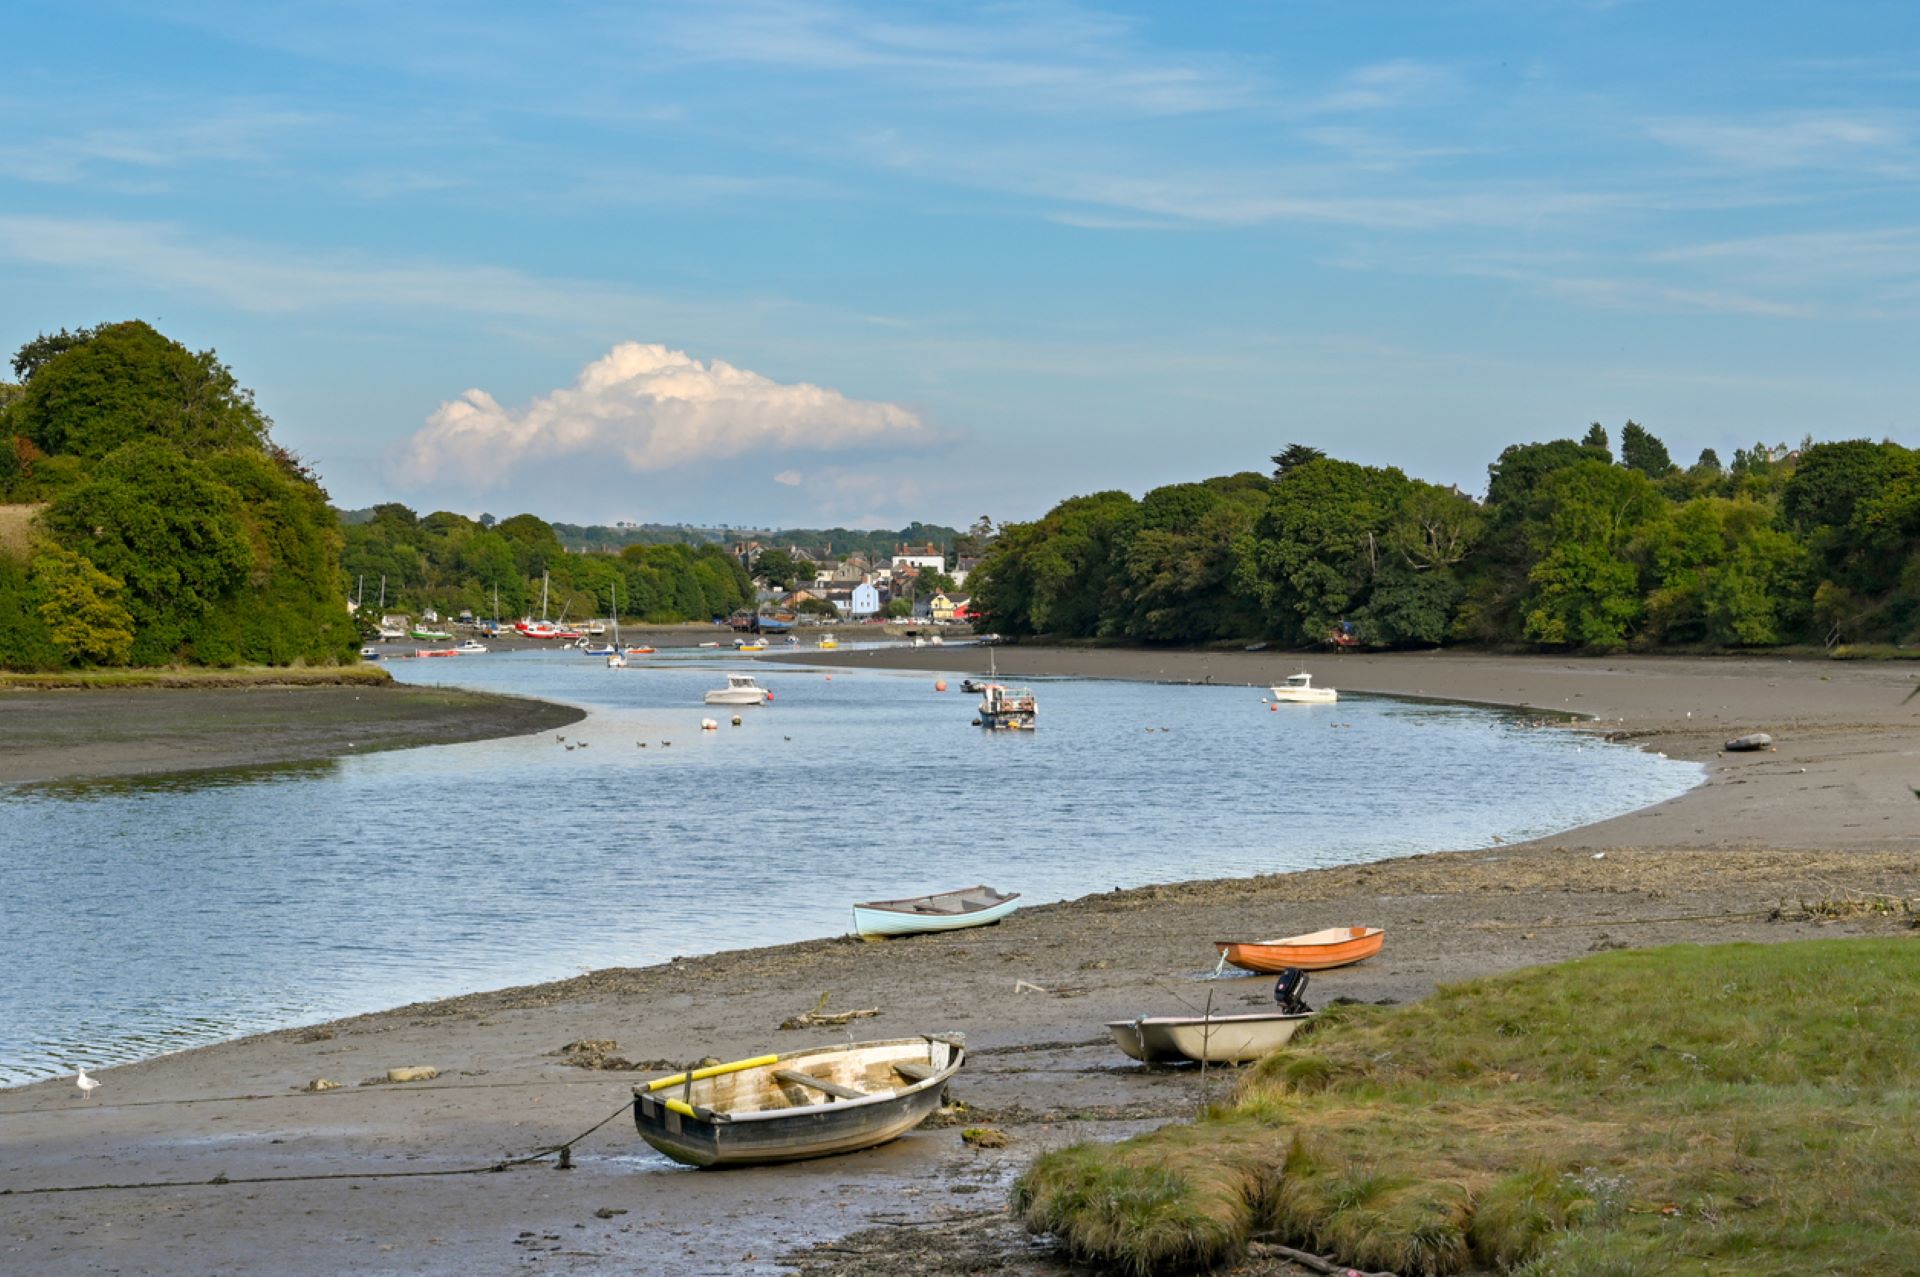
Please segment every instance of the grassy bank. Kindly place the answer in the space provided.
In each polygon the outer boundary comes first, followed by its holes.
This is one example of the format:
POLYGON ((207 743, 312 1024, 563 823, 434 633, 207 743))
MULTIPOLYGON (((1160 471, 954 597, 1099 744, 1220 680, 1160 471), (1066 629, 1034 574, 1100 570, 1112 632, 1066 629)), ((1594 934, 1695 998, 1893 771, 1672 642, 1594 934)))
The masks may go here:
POLYGON ((327 667, 175 667, 127 669, 101 669, 40 673, 0 672, 0 690, 125 690, 143 688, 230 688, 312 686, 383 686, 393 683, 392 675, 376 665, 327 667))
POLYGON ((1237 1258, 1256 1237, 1312 1249, 1363 1268, 1424 1275, 1493 1270, 1586 1277, 1663 1273, 1790 1275, 1830 1271, 1906 1271, 1920 1248, 1920 1144, 1915 1137, 1920 1069, 1920 942, 1881 939, 1654 949, 1614 953, 1444 988, 1424 1002, 1399 1008, 1339 1007, 1322 1013, 1310 1034, 1246 1072, 1233 1099, 1198 1120, 1111 1145, 1081 1145, 1041 1157, 1015 1185, 1013 1205, 1030 1229, 1053 1233, 1071 1253, 1106 1270, 1142 1274, 1200 1269, 1237 1258))

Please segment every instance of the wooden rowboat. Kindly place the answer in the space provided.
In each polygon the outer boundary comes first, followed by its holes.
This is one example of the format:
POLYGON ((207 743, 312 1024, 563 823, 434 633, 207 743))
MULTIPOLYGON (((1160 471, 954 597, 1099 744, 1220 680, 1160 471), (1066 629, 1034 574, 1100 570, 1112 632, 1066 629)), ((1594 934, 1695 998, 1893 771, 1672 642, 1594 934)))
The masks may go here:
POLYGON ((1003 893, 984 884, 967 888, 906 899, 860 903, 853 906, 855 934, 878 936, 915 934, 923 932, 952 930, 997 923, 1018 908, 1019 893, 1003 893))
POLYGON ((1289 1014, 1276 1011, 1212 1016, 1155 1016, 1107 1023, 1109 1034, 1128 1056, 1150 1064, 1183 1062, 1236 1063, 1257 1059, 1285 1046, 1299 1028, 1313 1013, 1289 1014))
POLYGON ((682 1163, 704 1168, 794 1161, 860 1150, 890 1141, 919 1125, 939 1106, 947 1083, 964 1062, 965 1049, 956 1038, 917 1037, 806 1049, 712 1066, 634 1086, 634 1117, 639 1134, 657 1150, 682 1163))
POLYGON ((1277 973, 1291 967, 1307 970, 1329 969, 1356 963, 1379 953, 1384 943, 1384 930, 1376 927, 1351 926, 1330 928, 1289 938, 1249 942, 1215 941, 1224 962, 1254 972, 1277 973))

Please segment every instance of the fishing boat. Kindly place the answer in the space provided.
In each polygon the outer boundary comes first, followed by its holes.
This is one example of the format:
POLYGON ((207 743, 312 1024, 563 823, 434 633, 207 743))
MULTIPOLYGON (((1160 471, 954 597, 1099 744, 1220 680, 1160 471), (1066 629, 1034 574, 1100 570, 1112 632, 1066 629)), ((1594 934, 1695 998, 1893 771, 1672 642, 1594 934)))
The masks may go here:
POLYGON ((976 885, 967 888, 904 899, 861 903, 852 906, 855 934, 873 936, 902 935, 961 929, 997 923, 1018 909, 1019 893, 1002 893, 987 885, 976 885))
POLYGON ((459 654, 483 654, 489 651, 489 647, 473 639, 468 639, 453 649, 459 654))
POLYGON ((1033 730, 1036 725, 1037 703, 1032 690, 1025 688, 1012 688, 996 683, 987 683, 981 687, 982 698, 978 707, 977 724, 990 730, 1033 730))
POLYGON ((676 1161, 702 1168, 787 1162, 855 1151, 885 1143, 914 1129, 939 1107, 947 1084, 965 1061, 965 1049, 958 1039, 930 1036, 818 1047, 758 1057, 696 1069, 634 1086, 634 1123, 643 1140, 676 1161))
POLYGON ((1150 1064, 1183 1062, 1238 1063, 1258 1059, 1285 1046, 1312 1014, 1271 1011, 1227 1015, 1145 1016, 1130 1020, 1108 1022, 1106 1026, 1115 1043, 1129 1056, 1150 1064))
POLYGON ((832 635, 824 635, 817 642, 817 648, 829 650, 837 649, 839 645, 837 638, 832 635))
POLYGON ((1262 941, 1215 941, 1215 947, 1220 953, 1222 966, 1229 964, 1254 972, 1277 973, 1291 967, 1307 970, 1324 970, 1348 965, 1376 956, 1384 945, 1384 929, 1376 927, 1348 926, 1331 928, 1286 938, 1262 941))
POLYGON ((733 705, 760 705, 773 699, 772 691, 758 686, 753 676, 737 674, 727 674, 727 687, 706 691, 703 701, 708 704, 733 705))
POLYGON ((1288 677, 1283 683, 1269 688, 1273 700, 1278 703, 1306 703, 1315 704, 1334 703, 1339 699, 1336 689, 1312 687, 1312 674, 1302 672, 1288 677))
POLYGON ((768 647, 766 642, 758 640, 735 640, 734 649, 738 652, 757 652, 766 651, 768 647))

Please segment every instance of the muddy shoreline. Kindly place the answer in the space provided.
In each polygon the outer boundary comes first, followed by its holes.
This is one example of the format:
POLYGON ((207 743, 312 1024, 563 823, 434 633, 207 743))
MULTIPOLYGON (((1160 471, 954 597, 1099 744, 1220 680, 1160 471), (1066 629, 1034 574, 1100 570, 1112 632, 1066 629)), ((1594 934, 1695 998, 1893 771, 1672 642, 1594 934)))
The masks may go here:
MULTIPOLYGON (((1102 1022, 1214 1000, 1216 1008, 1264 1003, 1267 980, 1205 981, 1215 934, 1283 934, 1357 920, 1388 927, 1387 950, 1363 965, 1314 977, 1313 999, 1409 1000, 1451 980, 1618 947, 1906 931, 1905 919, 1845 908, 1868 894, 1918 898, 1920 701, 1902 704, 1915 672, 1904 666, 1768 661, 1579 661, 1448 655, 1311 659, 1316 681, 1345 689, 1526 706, 1587 716, 1590 727, 1708 765, 1706 783, 1668 803, 1532 843, 1281 875, 1148 886, 1029 909, 996 928, 880 943, 835 939, 723 953, 426 1003, 321 1026, 248 1038, 110 1070, 91 1101, 60 1080, 0 1092, 0 1189, 478 1166, 576 1135, 620 1105, 639 1072, 577 1068, 556 1052, 580 1038, 614 1040, 617 1056, 644 1063, 742 1055, 842 1039, 840 1031, 783 1032, 776 1026, 829 992, 833 1009, 878 1008, 852 1027, 863 1037, 962 1030, 973 1054, 952 1092, 970 1111, 876 1151, 787 1167, 704 1175, 663 1164, 618 1119, 582 1143, 569 1173, 545 1163, 496 1175, 162 1188, 0 1197, 0 1256, 23 1271, 751 1273, 1066 1272, 1000 1215, 1006 1181, 1039 1149, 1083 1138, 1113 1139, 1192 1112, 1203 1096, 1197 1074, 1140 1069, 1106 1043, 1102 1022), (1718 742, 1748 729, 1775 733, 1777 753, 1720 756, 1718 742), (432 1064, 441 1076, 411 1085, 359 1085, 393 1066, 432 1064), (958 1125, 992 1125, 1012 1137, 1004 1150, 963 1145, 958 1125), (319 1094, 299 1089, 320 1076, 344 1085, 319 1094)), ((1000 672, 1264 684, 1302 667, 1296 655, 997 649, 1000 672)), ((805 655, 806 661, 971 672, 986 665, 984 649, 951 648, 805 655)))
POLYGON ((153 775, 266 764, 302 763, 393 749, 515 736, 565 726, 586 716, 580 708, 532 699, 447 688, 392 684, 0 691, 0 784, 67 781, 153 775))

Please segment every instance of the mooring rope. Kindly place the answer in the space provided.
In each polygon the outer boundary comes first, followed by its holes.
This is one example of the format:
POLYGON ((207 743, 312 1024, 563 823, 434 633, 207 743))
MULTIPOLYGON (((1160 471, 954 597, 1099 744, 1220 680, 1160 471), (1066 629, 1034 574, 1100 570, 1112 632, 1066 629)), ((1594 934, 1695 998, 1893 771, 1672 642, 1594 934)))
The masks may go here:
POLYGON ((561 1168, 571 1168, 571 1148, 632 1108, 634 1102, 630 1099, 591 1127, 568 1140, 525 1155, 484 1165, 455 1168, 390 1171, 337 1172, 238 1177, 219 1174, 207 1179, 133 1182, 22 1188, 0 1188, 0 1196, 15 1196, 121 1190, 159 1189, 242 1184, 260 1184, 355 1179, 380 1179, 449 1176, 504 1172, 512 1168, 537 1162, 559 1154, 561 1168))

